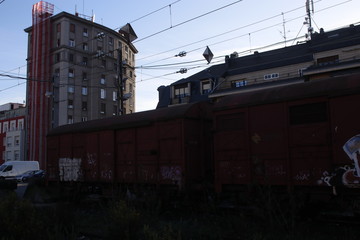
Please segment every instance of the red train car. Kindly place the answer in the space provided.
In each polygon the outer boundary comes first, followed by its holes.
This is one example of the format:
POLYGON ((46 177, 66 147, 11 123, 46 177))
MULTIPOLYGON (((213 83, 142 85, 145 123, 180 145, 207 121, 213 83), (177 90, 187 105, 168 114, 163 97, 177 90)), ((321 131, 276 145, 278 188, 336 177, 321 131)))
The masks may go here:
POLYGON ((360 91, 360 75, 352 75, 289 85, 281 87, 260 89, 229 96, 222 98, 214 107, 214 136, 215 189, 220 192, 251 184, 262 184, 280 186, 286 188, 305 187, 332 186, 344 186, 355 188, 360 186, 359 152, 360 148, 360 91))
POLYGON ((47 135, 47 173, 50 181, 76 182, 92 184, 103 183, 131 185, 136 184, 159 185, 174 187, 181 190, 187 190, 191 188, 200 187, 211 179, 212 166, 208 141, 212 138, 208 136, 210 124, 210 109, 207 103, 183 105, 156 110, 142 112, 105 119, 91 121, 63 126, 54 129, 47 135))

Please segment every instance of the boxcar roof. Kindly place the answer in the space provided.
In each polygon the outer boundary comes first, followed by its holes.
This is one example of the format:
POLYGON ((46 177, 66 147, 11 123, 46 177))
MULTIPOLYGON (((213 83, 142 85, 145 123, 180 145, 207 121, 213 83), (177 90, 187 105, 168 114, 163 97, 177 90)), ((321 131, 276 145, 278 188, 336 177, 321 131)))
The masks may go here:
POLYGON ((112 117, 71 124, 60 126, 49 131, 48 136, 57 135, 66 133, 79 132, 84 132, 105 130, 127 128, 149 125, 157 121, 165 121, 175 119, 205 118, 209 118, 209 103, 205 102, 200 103, 186 104, 177 106, 152 110, 112 117))
POLYGON ((214 106, 214 111, 244 106, 257 105, 261 104, 295 100, 304 98, 319 97, 330 97, 338 95, 349 94, 356 92, 360 93, 360 74, 354 74, 352 75, 342 76, 325 79, 314 80, 306 82, 296 83, 289 85, 272 87, 264 89, 255 89, 251 91, 241 93, 241 90, 239 93, 226 96, 218 99, 214 106))

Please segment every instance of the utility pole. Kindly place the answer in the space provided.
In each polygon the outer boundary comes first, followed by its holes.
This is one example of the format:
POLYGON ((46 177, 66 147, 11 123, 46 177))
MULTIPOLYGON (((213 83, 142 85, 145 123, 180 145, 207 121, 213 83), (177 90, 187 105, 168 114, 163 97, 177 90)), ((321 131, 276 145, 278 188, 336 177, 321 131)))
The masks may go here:
POLYGON ((117 77, 118 95, 118 115, 123 115, 125 114, 124 110, 123 87, 123 69, 122 50, 122 45, 120 41, 119 43, 119 47, 117 50, 117 54, 118 54, 117 58, 118 62, 117 74, 118 78, 117 77))

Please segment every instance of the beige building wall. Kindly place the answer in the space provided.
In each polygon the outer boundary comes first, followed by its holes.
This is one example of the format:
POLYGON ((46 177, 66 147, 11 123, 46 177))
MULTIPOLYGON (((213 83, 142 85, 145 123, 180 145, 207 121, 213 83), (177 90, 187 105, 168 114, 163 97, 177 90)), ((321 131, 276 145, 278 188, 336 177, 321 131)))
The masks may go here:
POLYGON ((118 114, 119 102, 117 98, 119 88, 117 84, 118 66, 118 54, 117 50, 121 45, 122 49, 123 68, 124 87, 124 96, 132 95, 128 100, 124 101, 124 108, 126 115, 135 111, 135 55, 137 51, 120 33, 79 17, 68 14, 59 15, 55 16, 52 24, 53 32, 52 48, 53 50, 53 61, 51 69, 53 76, 54 86, 52 98, 53 98, 53 127, 57 126, 67 124, 101 118, 110 117, 118 114))

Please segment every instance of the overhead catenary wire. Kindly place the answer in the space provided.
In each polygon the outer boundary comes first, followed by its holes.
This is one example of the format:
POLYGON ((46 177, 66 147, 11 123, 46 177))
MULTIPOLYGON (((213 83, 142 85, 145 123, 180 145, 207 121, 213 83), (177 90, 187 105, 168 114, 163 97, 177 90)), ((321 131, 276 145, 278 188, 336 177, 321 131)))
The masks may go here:
MULTIPOLYGON (((186 23, 201 17, 209 14, 227 7, 242 1, 243 0, 239 0, 239 1, 234 2, 216 9, 206 13, 193 18, 183 22, 176 25, 174 26, 178 26, 186 23)), ((178 0, 157 10, 150 13, 132 21, 133 22, 134 22, 152 14, 180 1, 182 0, 178 0)), ((235 31, 242 28, 256 24, 260 22, 262 22, 278 16, 278 15, 271 17, 243 27, 226 32, 216 36, 215 37, 235 31)), ((86 41, 87 43, 93 40, 95 40, 98 38, 97 36, 93 38, 86 41)), ((211 38, 203 39, 196 42, 204 41, 213 38, 212 36, 211 38)), ((69 66, 60 69, 63 70, 67 68, 70 68, 71 65, 75 65, 75 63, 74 63, 69 66)), ((83 41, 81 44, 78 44, 73 47, 76 48, 84 43, 83 41)), ((294 10, 287 11, 290 12, 296 10, 295 8, 294 10)), ((199 49, 195 49, 194 51, 198 50, 199 49)), ((114 29, 115 30, 119 28, 114 29)), ((113 52, 116 50, 112 51, 113 52)))
MULTIPOLYGON (((193 45, 197 43, 221 36, 244 28, 264 22, 283 15, 300 9, 306 7, 304 6, 300 7, 298 7, 280 14, 275 15, 271 17, 267 18, 261 20, 241 27, 210 37, 191 43, 156 54, 139 59, 137 61, 163 54, 178 49, 182 49, 187 46, 193 45)), ((214 43, 206 44, 206 46, 212 46, 233 40, 240 37, 249 36, 254 33, 269 29, 276 26, 296 20, 300 18, 302 18, 307 15, 305 14, 302 15, 270 26, 264 27, 255 31, 231 38, 219 41, 214 43)), ((168 57, 145 64, 143 64, 136 68, 142 68, 147 69, 148 65, 170 59, 174 57, 174 55, 169 57, 168 57)), ((344 3, 348 2, 352 0, 348 0, 331 6, 330 6, 324 9, 319 10, 318 12, 338 6, 341 4, 346 4, 344 3)), ((305 37, 298 37, 298 36, 301 31, 302 30, 300 30, 296 37, 290 40, 286 40, 285 42, 288 42, 293 41, 292 44, 293 45, 297 39, 298 40, 303 38, 305 37)), ((204 46, 194 49, 186 51, 186 53, 190 53, 205 48, 205 44, 204 46)), ((274 44, 278 45, 279 43, 274 44)), ((319 1, 315 1, 318 2, 322 0, 320 0, 319 1)))
MULTIPOLYGON (((242 1, 243 0, 239 0, 234 2, 216 9, 201 15, 185 21, 181 23, 177 24, 171 27, 176 27, 182 25, 186 23, 194 20, 209 14, 220 10, 242 1)), ((177 0, 179 1, 176 1, 171 4, 164 7, 158 10, 164 9, 166 7, 171 6, 171 5, 176 3, 182 0, 177 0)), ((135 20, 138 20, 151 14, 153 13, 151 13, 135 20)), ((67 68, 70 68, 70 66, 67 66, 61 69, 62 70, 63 70, 67 68)), ((88 42, 92 41, 90 40, 95 40, 97 37, 92 38, 94 39, 89 39, 88 42)), ((78 44, 73 47, 75 48, 81 44, 79 44, 78 44)), ((113 30, 120 29, 118 28, 117 28, 113 30)), ((135 21, 134 19, 133 23, 135 21)), ((148 38, 147 36, 146 38, 148 38)), ((84 43, 80 43, 82 44, 84 43)), ((43 55, 42 57, 44 57, 43 55)))
MULTIPOLYGON (((147 14, 146 14, 143 16, 129 22, 129 23, 133 23, 144 18, 149 16, 164 9, 173 5, 176 3, 180 2, 182 0, 178 0, 176 1, 171 3, 165 6, 151 12, 147 14)), ((117 29, 119 29, 118 27, 117 29)))
MULTIPOLYGON (((265 22, 283 15, 283 14, 287 14, 303 8, 305 8, 305 6, 301 6, 279 14, 266 18, 260 20, 240 27, 231 30, 209 37, 178 47, 168 50, 155 54, 138 59, 136 60, 138 61, 153 57, 179 49, 193 45, 199 43, 228 34, 239 30, 259 24, 265 22)), ((231 40, 239 37, 246 36, 249 34, 257 32, 271 28, 280 24, 284 24, 283 23, 282 21, 281 23, 266 27, 259 30, 255 31, 236 37, 229 39, 231 40)), ((171 56, 166 58, 154 61, 155 62, 148 63, 145 65, 166 60, 171 58, 175 56, 171 56)), ((299 18, 305 16, 304 14, 299 17, 288 20, 284 22, 287 23, 294 20, 299 18)), ((201 48, 197 48, 193 50, 187 51, 187 53, 193 52, 198 50, 204 47, 203 45, 201 48)), ((216 44, 227 41, 229 40, 225 40, 217 43, 216 44)), ((206 44, 209 45, 215 45, 213 44, 206 44)), ((322 0, 317 1, 318 2, 322 0)), ((141 64, 144 65, 146 64, 141 64)))
MULTIPOLYGON (((335 6, 336 6, 342 4, 347 3, 345 2, 349 2, 352 0, 347 0, 349 1, 345 1, 336 5, 335 6)), ((318 12, 323 11, 329 8, 334 7, 334 6, 330 6, 331 7, 326 8, 322 10, 316 11, 318 12)), ((169 5, 165 6, 164 8, 168 6, 169 5)), ((178 2, 177 0, 175 3, 178 2)), ((172 56, 173 57, 168 57, 170 58, 174 57, 172 56)), ((199 42, 200 42, 200 41, 196 41, 199 42)), ((69 67, 64 67, 67 68, 69 67)), ((200 40, 202 41, 204 40, 200 40)))
POLYGON ((221 10, 225 8, 233 5, 242 1, 244 0, 239 0, 221 7, 211 11, 205 13, 187 20, 180 23, 176 24, 164 29, 154 33, 142 38, 135 41, 132 43, 136 43, 144 40, 159 34, 174 28, 182 25, 200 18, 215 12, 221 10))
MULTIPOLYGON (((132 23, 139 20, 144 18, 161 10, 165 8, 170 7, 174 4, 179 2, 182 0, 177 0, 177 1, 170 3, 170 4, 163 7, 147 14, 132 21, 130 22, 132 23)), ((69 64, 69 66, 67 66, 59 70, 64 70, 71 67, 71 65, 75 65, 75 63, 71 63, 73 64, 69 64)), ((96 37, 92 38, 94 39, 89 39, 86 43, 88 43, 93 40, 95 40, 98 38, 96 37)), ((78 44, 73 47, 76 48, 85 43, 85 42, 83 42, 80 44, 78 44)), ((121 27, 117 27, 119 28, 112 29, 115 31, 121 27)), ((2 89, 4 90, 0 90, 0 92, 5 90, 7 89, 2 89)), ((46 56, 42 56, 40 57, 44 57, 46 56)), ((114 49, 113 52, 115 51, 114 49)), ((96 73, 91 73, 94 74, 96 73)), ((24 80, 23 78, 22 80, 24 80)))

